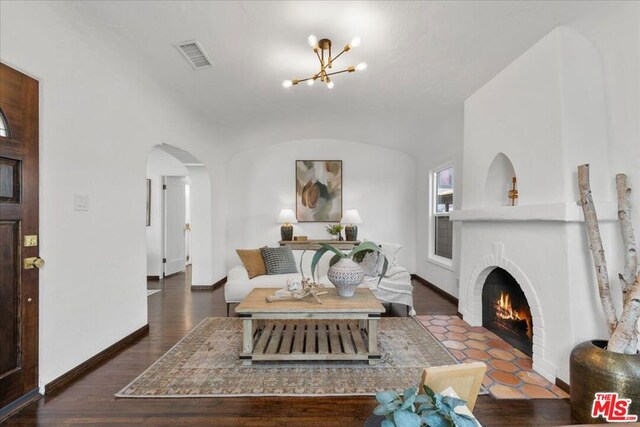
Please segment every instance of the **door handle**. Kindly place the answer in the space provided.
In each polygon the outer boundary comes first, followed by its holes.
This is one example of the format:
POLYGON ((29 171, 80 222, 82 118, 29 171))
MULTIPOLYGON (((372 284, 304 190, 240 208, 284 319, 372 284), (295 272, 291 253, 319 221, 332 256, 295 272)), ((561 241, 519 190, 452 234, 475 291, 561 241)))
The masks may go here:
POLYGON ((42 258, 38 257, 30 257, 24 259, 24 263, 23 265, 24 269, 42 268, 45 264, 44 260, 42 258))

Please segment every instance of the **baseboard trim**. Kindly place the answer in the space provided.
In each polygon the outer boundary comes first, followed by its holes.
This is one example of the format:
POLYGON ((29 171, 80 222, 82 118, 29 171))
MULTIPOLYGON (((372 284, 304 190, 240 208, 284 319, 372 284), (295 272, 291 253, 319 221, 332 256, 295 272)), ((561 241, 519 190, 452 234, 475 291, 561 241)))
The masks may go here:
POLYGON ((192 291, 212 291, 224 285, 227 281, 227 277, 226 276, 224 277, 218 281, 210 285, 192 285, 191 288, 192 291))
POLYGON ((425 279, 421 277, 416 274, 411 274, 411 279, 416 281, 429 288, 444 298, 458 306, 459 301, 458 298, 450 294, 434 285, 425 279))
POLYGON ((27 406, 43 397, 39 392, 39 390, 37 387, 31 391, 13 402, 0 409, 0 425, 9 418, 14 415, 27 406))
POLYGON ((556 386, 570 395, 570 385, 560 379, 556 377, 555 384, 556 386))
POLYGON ((48 395, 64 388, 87 372, 95 368, 144 336, 148 335, 149 331, 149 325, 147 324, 133 332, 92 357, 64 374, 45 385, 45 394, 48 395))
POLYGON ((148 274, 147 279, 147 281, 158 281, 160 280, 160 276, 157 275, 153 276, 154 275, 150 276, 148 274))

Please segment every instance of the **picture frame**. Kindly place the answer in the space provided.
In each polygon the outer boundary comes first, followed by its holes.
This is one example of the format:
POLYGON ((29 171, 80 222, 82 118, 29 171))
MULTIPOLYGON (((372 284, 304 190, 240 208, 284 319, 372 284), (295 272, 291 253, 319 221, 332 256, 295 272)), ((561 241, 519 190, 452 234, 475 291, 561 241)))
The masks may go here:
POLYGON ((343 190, 342 185, 343 164, 342 160, 296 160, 296 196, 295 200, 296 206, 296 219, 300 222, 339 222, 342 217, 343 190))
POLYGON ((151 179, 146 179, 146 226, 150 226, 151 224, 151 193, 152 189, 151 184, 152 183, 151 179))

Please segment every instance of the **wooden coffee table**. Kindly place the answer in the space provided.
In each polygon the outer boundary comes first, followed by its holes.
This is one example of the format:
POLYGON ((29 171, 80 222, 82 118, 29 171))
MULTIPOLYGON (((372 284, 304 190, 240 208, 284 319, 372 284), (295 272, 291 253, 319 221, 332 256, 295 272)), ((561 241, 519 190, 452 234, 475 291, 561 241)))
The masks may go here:
POLYGON ((266 302, 266 297, 272 295, 276 288, 256 288, 234 309, 243 320, 243 348, 240 357, 246 365, 256 361, 307 361, 312 360, 335 361, 365 361, 374 366, 380 359, 377 344, 377 326, 378 320, 385 309, 369 289, 359 287, 353 297, 345 298, 338 296, 335 288, 326 288, 328 294, 322 295, 323 304, 318 304, 312 297, 301 300, 266 302))

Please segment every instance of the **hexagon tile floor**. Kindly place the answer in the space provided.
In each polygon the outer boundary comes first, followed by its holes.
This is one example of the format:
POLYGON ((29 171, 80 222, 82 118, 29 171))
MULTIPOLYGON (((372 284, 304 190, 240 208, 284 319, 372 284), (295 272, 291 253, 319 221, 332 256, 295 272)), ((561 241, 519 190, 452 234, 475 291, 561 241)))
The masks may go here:
POLYGON ((516 349, 492 332, 482 327, 472 327, 457 316, 447 315, 421 315, 416 317, 433 335, 449 349, 456 359, 461 362, 482 361, 488 365, 483 384, 493 397, 500 399, 528 399, 569 398, 568 394, 563 391, 540 375, 532 370, 532 361, 530 357, 516 349))

